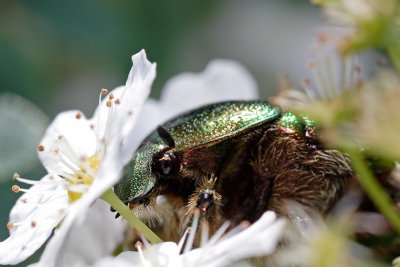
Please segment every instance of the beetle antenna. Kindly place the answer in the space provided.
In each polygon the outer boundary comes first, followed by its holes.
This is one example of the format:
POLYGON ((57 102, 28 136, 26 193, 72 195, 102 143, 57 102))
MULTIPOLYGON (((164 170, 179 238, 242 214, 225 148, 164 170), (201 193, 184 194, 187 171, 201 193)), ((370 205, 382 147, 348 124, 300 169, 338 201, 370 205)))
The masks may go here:
POLYGON ((171 148, 175 147, 175 142, 170 134, 164 127, 160 126, 158 126, 157 129, 157 131, 162 140, 171 148))

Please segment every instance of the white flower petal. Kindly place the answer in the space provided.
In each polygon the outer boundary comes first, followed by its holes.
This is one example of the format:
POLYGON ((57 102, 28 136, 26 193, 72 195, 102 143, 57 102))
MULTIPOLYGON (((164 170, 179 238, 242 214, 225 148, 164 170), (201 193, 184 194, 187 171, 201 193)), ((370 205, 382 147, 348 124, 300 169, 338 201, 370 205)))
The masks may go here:
POLYGON ((120 253, 117 257, 107 257, 100 260, 93 265, 88 265, 85 267, 138 267, 144 267, 141 263, 141 261, 138 253, 129 251, 127 252, 120 253))
MULTIPOLYGON (((102 193, 106 191, 120 176, 118 170, 115 170, 110 164, 114 161, 110 160, 109 168, 109 169, 104 168, 104 173, 102 178, 98 175, 89 189, 84 195, 69 208, 69 212, 65 218, 61 227, 55 231, 53 236, 47 245, 38 264, 38 267, 45 267, 60 266, 58 263, 60 253, 63 251, 64 242, 72 231, 77 227, 79 228, 83 222, 87 211, 96 199, 100 197, 102 193), (107 177, 107 170, 109 175, 107 177)), ((121 166, 119 162, 114 164, 121 166)), ((114 160, 118 162, 118 159, 114 160)))
MULTIPOLYGON (((162 105, 160 102, 153 99, 148 99, 140 112, 137 123, 134 128, 131 135, 126 139, 125 145, 122 149, 128 151, 124 154, 128 154, 130 150, 131 151, 135 151, 140 144, 148 134, 155 130, 157 126, 164 122, 169 118, 167 113, 165 113, 162 105)), ((129 155, 132 156, 133 152, 129 155)))
MULTIPOLYGON (((138 53, 132 56, 132 66, 125 86, 117 88, 109 93, 104 99, 94 115, 92 121, 96 126, 96 130, 100 138, 105 137, 106 140, 110 138, 117 138, 118 136, 122 139, 126 138, 131 132, 140 111, 150 92, 151 86, 154 80, 156 73, 156 64, 148 61, 144 49, 138 53), (113 97, 110 99, 110 94, 113 97)), ((129 157, 133 151, 128 151, 129 157)), ((120 146, 120 140, 116 145, 120 146)))
POLYGON ((49 241, 42 255, 37 267, 55 267, 59 255, 64 241, 75 223, 79 222, 79 219, 83 220, 85 212, 90 206, 96 198, 91 194, 91 192, 87 192, 77 201, 70 207, 68 213, 64 219, 61 227, 55 230, 53 237, 49 241))
POLYGON ((10 214, 10 220, 14 225, 10 232, 11 236, 0 244, 0 264, 16 264, 24 260, 33 254, 48 238, 51 234, 53 230, 65 216, 68 206, 68 195, 66 189, 66 182, 61 178, 54 175, 47 175, 35 185, 31 187, 29 191, 21 196, 17 201, 10 214))
MULTIPOLYGON (((123 97, 125 102, 127 103, 123 103, 124 109, 128 112, 133 112, 133 114, 137 116, 143 105, 150 93, 150 90, 156 74, 156 64, 148 62, 144 49, 142 51, 132 57, 133 65, 128 77, 126 84, 123 97)), ((131 130, 135 122, 131 120, 126 123, 124 127, 124 132, 131 130)))
POLYGON ((144 50, 132 56, 133 65, 128 78, 123 95, 121 106, 122 106, 122 113, 127 115, 125 116, 127 117, 119 116, 120 125, 122 125, 122 133, 123 137, 127 136, 131 133, 140 112, 144 104, 150 93, 151 87, 156 75, 156 63, 150 63, 147 59, 144 50))
POLYGON ((179 251, 176 243, 170 242, 163 242, 163 243, 146 247, 143 252, 144 260, 142 260, 138 252, 131 252, 133 251, 124 252, 120 254, 114 258, 110 257, 103 259, 97 262, 93 267, 104 267, 109 266, 118 267, 133 266, 150 267, 154 266, 175 267, 183 267, 182 257, 179 255, 179 251))
POLYGON ((206 104, 231 100, 250 100, 258 98, 257 86, 255 80, 243 66, 236 62, 228 60, 214 60, 209 63, 204 71, 198 74, 188 73, 184 73, 177 76, 168 81, 162 93, 161 100, 164 105, 164 112, 168 112, 170 116, 174 116, 182 112, 205 105, 206 104))
POLYGON ((226 255, 227 260, 235 261, 240 259, 244 259, 250 257, 255 257, 268 255, 274 251, 279 240, 282 235, 285 224, 284 219, 277 219, 275 213, 269 211, 264 213, 262 217, 253 224, 247 229, 229 239, 220 242, 215 250, 226 251, 232 252, 226 255), (236 252, 235 254, 231 250, 235 248, 236 252))
MULTIPOLYGON (((107 152, 102 160, 93 183, 90 187, 88 193, 81 198, 89 197, 91 202, 98 198, 108 189, 115 185, 122 175, 122 171, 125 164, 124 158, 123 147, 120 146, 119 142, 118 145, 114 139, 107 148, 107 152)), ((129 153, 132 154, 133 150, 129 153)))
POLYGON ((193 250, 183 256, 188 266, 195 262, 199 266, 206 266, 210 267, 227 266, 233 262, 251 257, 265 256, 273 252, 283 232, 285 221, 281 219, 277 219, 275 213, 269 211, 264 213, 261 218, 246 229, 232 237, 220 241, 215 245, 193 250))
POLYGON ((109 205, 101 200, 97 200, 88 210, 84 216, 84 219, 82 223, 76 223, 64 240, 61 250, 64 253, 60 253, 58 257, 56 266, 60 267, 65 266, 71 267, 74 266, 81 266, 95 263, 97 260, 112 254, 113 251, 122 240, 126 225, 122 220, 116 220, 113 213, 110 212, 109 205))
POLYGON ((76 110, 74 111, 68 111, 60 113, 53 121, 46 131, 45 135, 40 144, 44 150, 38 152, 41 161, 49 173, 61 174, 64 173, 71 173, 71 169, 67 166, 76 166, 76 162, 80 160, 80 158, 92 156, 96 151, 96 137, 90 126, 90 122, 85 118, 83 114, 76 110), (66 163, 62 161, 66 159, 66 163))
POLYGON ((183 266, 182 260, 179 254, 180 252, 176 243, 172 242, 163 242, 163 243, 151 246, 145 249, 144 252, 145 257, 151 262, 152 266, 160 266, 179 267, 183 266))

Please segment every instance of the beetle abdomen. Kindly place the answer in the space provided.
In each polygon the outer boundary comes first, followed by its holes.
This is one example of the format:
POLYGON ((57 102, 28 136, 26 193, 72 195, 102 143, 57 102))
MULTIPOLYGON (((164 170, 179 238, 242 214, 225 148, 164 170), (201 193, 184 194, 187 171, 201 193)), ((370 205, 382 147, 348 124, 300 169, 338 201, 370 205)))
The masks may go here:
POLYGON ((273 122, 268 123, 264 129, 253 137, 246 136, 247 140, 245 145, 239 141, 230 150, 219 175, 220 183, 217 190, 223 197, 225 204, 223 208, 224 218, 238 223, 242 220, 256 221, 266 210, 273 210, 283 215, 287 213, 285 203, 286 199, 295 201, 316 211, 324 213, 332 206, 340 195, 347 180, 352 177, 353 173, 347 158, 338 151, 325 149, 319 145, 315 145, 316 141, 313 136, 308 136, 307 131, 315 132, 306 122, 299 133, 300 118, 295 125, 289 124, 284 126, 279 119, 273 122))

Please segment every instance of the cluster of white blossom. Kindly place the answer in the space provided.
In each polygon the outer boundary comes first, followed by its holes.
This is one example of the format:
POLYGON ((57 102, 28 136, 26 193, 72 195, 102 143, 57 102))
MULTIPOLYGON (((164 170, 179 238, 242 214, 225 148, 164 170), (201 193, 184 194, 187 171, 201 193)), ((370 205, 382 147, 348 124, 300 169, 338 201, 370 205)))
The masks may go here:
POLYGON ((82 112, 76 110, 61 112, 49 126, 37 149, 39 157, 48 173, 39 182, 24 178, 17 174, 13 175, 16 181, 33 186, 28 189, 16 185, 12 188, 14 192, 23 192, 11 211, 8 226, 11 236, 0 243, 0 264, 16 264, 23 261, 33 254, 48 240, 40 261, 33 266, 223 266, 248 257, 267 255, 273 251, 281 234, 284 223, 271 212, 267 212, 260 220, 241 232, 228 238, 221 238, 224 229, 200 248, 181 254, 177 244, 169 242, 153 245, 147 244, 142 252, 139 246, 139 252, 125 252, 115 257, 111 255, 122 239, 125 226, 124 221, 114 219, 108 209, 108 205, 98 198, 119 180, 124 164, 126 164, 141 140, 149 131, 164 120, 185 110, 213 102, 240 99, 245 100, 257 98, 257 90, 255 82, 245 69, 235 62, 224 60, 213 61, 202 74, 182 74, 170 80, 167 84, 160 101, 147 99, 156 73, 156 65, 147 60, 145 52, 142 51, 132 57, 133 65, 125 85, 110 91, 102 88, 99 98, 99 105, 91 119, 87 119, 82 112))

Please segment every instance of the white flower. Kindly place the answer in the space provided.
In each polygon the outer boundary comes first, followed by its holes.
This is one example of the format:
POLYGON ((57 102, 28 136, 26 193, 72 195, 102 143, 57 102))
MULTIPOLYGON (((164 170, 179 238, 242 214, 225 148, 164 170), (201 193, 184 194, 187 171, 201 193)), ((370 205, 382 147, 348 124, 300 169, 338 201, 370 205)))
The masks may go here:
MULTIPOLYGON (((15 264, 24 260, 36 251, 49 237, 56 226, 61 225, 55 232, 42 257, 43 266, 54 266, 58 252, 72 224, 78 219, 83 219, 86 210, 104 192, 118 181, 124 164, 133 151, 122 150, 123 143, 132 130, 136 121, 137 115, 149 93, 151 85, 155 77, 155 64, 150 63, 146 58, 145 52, 142 51, 132 57, 133 65, 125 86, 120 87, 109 93, 99 105, 92 119, 86 119, 80 111, 69 111, 61 113, 57 116, 47 130, 45 135, 38 147, 39 156, 48 173, 41 181, 35 182, 15 176, 18 181, 33 184, 29 191, 14 185, 13 191, 27 191, 18 200, 11 212, 9 226, 11 235, 8 239, 0 243, 0 264, 15 264)), ((106 94, 106 90, 102 90, 100 97, 101 101, 102 94, 106 94)))
POLYGON ((350 239, 352 224, 360 219, 351 214, 347 199, 343 210, 339 209, 339 205, 335 207, 335 216, 329 216, 322 218, 320 214, 315 213, 297 202, 287 201, 286 208, 292 223, 292 229, 288 228, 285 232, 285 240, 287 245, 277 252, 276 259, 280 266, 289 267, 298 266, 321 267, 319 266, 333 267, 340 266, 344 267, 353 266, 375 266, 370 251, 366 248, 350 239))
POLYGON ((336 1, 330 5, 327 6, 330 7, 325 10, 327 14, 332 20, 344 25, 356 25, 360 21, 366 21, 374 19, 378 10, 380 9, 382 5, 379 5, 379 2, 374 0, 348 0, 344 1, 340 0, 336 1))
MULTIPOLYGON (((247 71, 242 66, 235 62, 226 60, 216 60, 209 63, 206 69, 200 73, 189 73, 181 74, 169 80, 164 88, 160 101, 149 99, 140 113, 137 123, 128 140, 135 140, 133 144, 140 142, 145 136, 159 124, 180 112, 203 105, 210 103, 228 100, 242 100, 257 99, 257 87, 254 80, 247 71)), ((87 216, 80 221, 75 221, 68 234, 63 241, 57 259, 56 264, 57 267, 91 265, 102 258, 110 255, 112 251, 104 247, 110 244, 116 244, 121 241, 121 234, 124 230, 120 223, 122 221, 113 219, 116 223, 112 224, 109 218, 113 216, 105 204, 102 209, 98 208, 92 214, 87 216), (96 245, 89 245, 88 240, 96 240, 96 245), (93 217, 97 218, 101 217, 103 223, 99 224, 93 217)), ((123 261, 124 254, 120 256, 115 261, 123 261)), ((134 264, 128 261, 129 266, 134 264)))
POLYGON ((310 117, 318 122, 331 121, 335 120, 337 115, 333 110, 335 101, 353 89, 362 85, 362 67, 358 62, 358 58, 351 56, 344 56, 339 54, 335 45, 343 36, 344 32, 336 29, 327 29, 318 33, 316 42, 312 48, 312 60, 307 64, 310 71, 310 77, 303 80, 302 84, 303 90, 299 89, 286 80, 282 84, 279 93, 270 99, 271 103, 279 107, 285 111, 293 111, 310 117), (326 105, 331 105, 328 109, 326 105))
POLYGON ((331 21, 336 24, 350 30, 350 34, 343 38, 339 47, 341 52, 348 55, 355 52, 371 47, 379 49, 384 49, 398 46, 397 42, 399 13, 398 5, 396 0, 387 0, 383 2, 379 0, 313 0, 314 3, 319 4, 324 8, 324 12, 331 21))
MULTIPOLYGON (((264 213, 260 219, 248 227, 243 224, 225 233, 226 229, 229 227, 229 223, 225 223, 216 233, 215 235, 208 240, 207 234, 203 229, 201 244, 203 244, 200 248, 192 250, 193 240, 197 226, 193 227, 191 232, 188 237, 184 235, 178 245, 172 242, 166 242, 156 245, 146 244, 144 251, 139 244, 138 247, 139 252, 124 252, 114 258, 110 257, 101 260, 94 265, 96 267, 122 267, 135 266, 150 267, 154 266, 173 267, 182 267, 186 266, 201 267, 217 267, 230 266, 235 262, 252 257, 257 257, 270 255, 275 249, 284 229, 285 221, 277 218, 274 212, 269 211, 264 213), (180 254, 182 248, 184 253, 180 254), (185 247, 182 246, 185 242, 185 247)), ((193 225, 197 223, 195 219, 193 225)))

